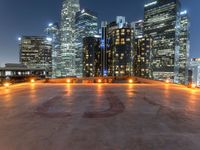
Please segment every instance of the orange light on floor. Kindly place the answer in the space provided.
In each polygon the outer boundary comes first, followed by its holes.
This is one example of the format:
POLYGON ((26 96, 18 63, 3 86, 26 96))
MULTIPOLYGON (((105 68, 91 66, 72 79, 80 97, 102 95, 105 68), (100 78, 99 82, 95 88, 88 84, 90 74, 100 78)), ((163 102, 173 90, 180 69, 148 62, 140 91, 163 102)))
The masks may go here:
POLYGON ((167 78, 165 82, 167 83, 170 83, 170 80, 168 79, 167 78))
POLYGON ((129 83, 133 83, 133 80, 131 79, 129 79, 129 83))
POLYGON ((71 83, 71 80, 69 79, 66 80, 67 83, 71 83))
POLYGON ((193 83, 191 86, 192 88, 196 88, 196 84, 193 83))
POLYGON ((3 84, 5 87, 9 87, 11 84, 7 82, 3 84))
POLYGON ((33 79, 31 79, 31 83, 35 83, 35 80, 33 79))
POLYGON ((98 83, 102 83, 102 80, 100 79, 98 79, 98 83))

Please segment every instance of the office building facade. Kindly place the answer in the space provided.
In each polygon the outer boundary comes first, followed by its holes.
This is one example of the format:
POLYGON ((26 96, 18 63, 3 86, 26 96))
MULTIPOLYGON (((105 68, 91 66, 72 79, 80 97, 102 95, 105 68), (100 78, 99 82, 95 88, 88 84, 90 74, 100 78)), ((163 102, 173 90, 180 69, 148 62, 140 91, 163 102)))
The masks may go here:
POLYGON ((100 45, 101 39, 100 37, 85 37, 83 40, 83 77, 95 77, 102 76, 101 71, 102 66, 102 62, 101 57, 102 59, 102 54, 100 45))
POLYGON ((51 41, 50 39, 46 37, 34 36, 23 36, 20 40, 20 45, 19 43, 20 51, 20 55, 19 53, 20 58, 20 62, 30 68, 41 68, 46 70, 47 74, 47 76, 51 77, 52 75, 52 46, 51 41))
POLYGON ((151 78, 152 74, 151 68, 150 65, 150 54, 152 47, 152 42, 153 42, 152 38, 148 36, 143 36, 145 37, 137 38, 135 40, 134 48, 133 65, 133 75, 136 76, 146 78, 151 78))
POLYGON ((144 9, 145 10, 144 15, 144 35, 151 36, 153 39, 153 46, 151 52, 151 60, 152 78, 158 80, 164 80, 169 78, 175 82, 176 83, 178 83, 179 65, 179 57, 180 45, 179 41, 180 29, 180 4, 179 0, 156 0, 158 1, 153 1, 149 3, 145 4, 144 9))
POLYGON ((125 22, 125 17, 117 17, 116 20, 116 22, 113 22, 107 26, 107 60, 108 72, 108 76, 114 76, 118 77, 131 76, 133 75, 133 52, 134 46, 133 31, 129 24, 125 22))
POLYGON ((76 14, 80 9, 79 0, 64 0, 63 3, 61 14, 61 20, 60 37, 61 47, 60 45, 61 51, 61 75, 62 77, 71 76, 76 76, 76 59, 75 40, 75 18, 76 14))

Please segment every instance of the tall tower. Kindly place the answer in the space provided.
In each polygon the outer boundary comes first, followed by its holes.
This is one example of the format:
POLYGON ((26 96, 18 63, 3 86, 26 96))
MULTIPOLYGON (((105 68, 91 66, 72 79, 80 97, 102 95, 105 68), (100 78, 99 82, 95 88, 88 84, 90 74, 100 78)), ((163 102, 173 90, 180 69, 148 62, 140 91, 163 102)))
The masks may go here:
POLYGON ((101 37, 99 36, 95 36, 97 37, 85 37, 83 40, 83 77, 96 77, 101 76, 101 64, 102 66, 101 55, 102 55, 100 45, 101 37))
POLYGON ((64 0, 63 3, 63 7, 61 13, 61 27, 60 32, 61 36, 60 41, 61 39, 61 76, 65 77, 66 76, 75 76, 76 74, 76 67, 75 62, 76 58, 75 43, 75 18, 76 14, 80 9, 80 7, 79 0, 64 0))
POLYGON ((133 70, 133 48, 134 50, 133 43, 134 45, 133 40, 133 31, 130 25, 126 22, 125 17, 119 16, 117 16, 116 21, 112 22, 111 23, 107 25, 107 36, 106 51, 108 76, 114 76, 119 77, 128 76, 132 76, 133 70))
POLYGON ((59 27, 58 23, 49 23, 48 27, 45 30, 45 32, 49 40, 53 40, 51 41, 52 45, 52 76, 53 78, 58 77, 62 76, 61 75, 60 68, 60 61, 61 57, 60 50, 60 36, 59 27))
POLYGON ((153 79, 162 80, 166 80, 164 79, 169 78, 172 80, 177 83, 178 82, 179 66, 179 54, 180 46, 179 42, 180 28, 180 9, 181 5, 179 1, 180 0, 151 0, 153 1, 144 5, 144 35, 151 36, 153 39, 153 46, 151 52, 151 61, 152 77, 153 79))
MULTIPOLYGON (((134 76, 136 76, 146 78, 151 78, 150 58, 150 54, 152 47, 152 38, 148 36, 143 36, 143 38, 140 34, 141 38, 137 38, 140 36, 136 36, 135 39, 135 41, 133 55, 134 55, 133 60, 133 72, 134 76)), ((134 34, 137 35, 137 34, 138 33, 134 34)))
POLYGON ((187 84, 188 82, 188 73, 189 61, 190 45, 190 21, 189 16, 186 10, 180 13, 181 18, 180 19, 180 32, 179 41, 180 45, 179 62, 179 83, 183 84, 187 84))

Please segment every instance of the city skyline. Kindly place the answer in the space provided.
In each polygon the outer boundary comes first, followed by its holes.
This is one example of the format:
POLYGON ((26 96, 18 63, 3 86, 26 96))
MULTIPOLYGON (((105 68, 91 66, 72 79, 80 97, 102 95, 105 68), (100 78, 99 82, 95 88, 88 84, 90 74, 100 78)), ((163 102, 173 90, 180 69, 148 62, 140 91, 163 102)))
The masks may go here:
POLYGON ((199 126, 200 122, 200 100, 200 50, 198 52, 200 35, 200 23, 198 15, 200 2, 196 3, 185 0, 62 0, 21 0, 17 2, 9 0, 0 0, 0 18, 1 22, 0 29, 0 97, 1 101, 0 106, 1 119, 0 130, 0 150, 91 150, 117 150, 200 150, 199 142, 200 132, 199 126))
MULTIPOLYGON (((8 1, 3 1, 0 7, 1 12, 2 10, 1 14, 6 14, 2 12, 7 12, 6 9, 9 5, 12 11, 7 14, 8 21, 5 18, 2 24, 0 39, 0 51, 2 55, 0 57, 0 65, 3 67, 4 63, 13 62, 18 62, 19 47, 17 42, 17 38, 22 35, 45 35, 44 30, 46 26, 49 22, 55 22, 60 21, 60 14, 61 10, 62 0, 55 2, 48 2, 45 0, 39 3, 36 1, 32 2, 28 5, 24 4, 22 6, 13 8, 15 3, 8 1), (10 27, 11 23, 15 25, 15 27, 10 27), (37 8, 37 12, 34 12, 34 8, 37 8), (26 10, 28 14, 24 15, 24 13, 26 10), (41 5, 38 8, 37 3, 41 5), (31 17, 27 16, 33 13, 31 17), (48 3, 48 10, 46 7, 48 3), (21 9, 25 7, 27 9, 21 9), (32 26, 28 25, 32 23, 32 26)), ((90 0, 86 1, 85 0, 81 0, 81 8, 85 8, 89 9, 94 10, 98 13, 99 17, 99 21, 107 20, 110 21, 114 20, 117 15, 121 15, 125 16, 129 22, 136 21, 139 19, 143 19, 143 15, 144 3, 149 2, 146 0, 132 2, 129 0, 125 0, 128 2, 121 8, 119 0, 115 1, 115 6, 113 10, 108 10, 112 5, 111 1, 107 1, 105 4, 104 1, 99 2, 95 2, 95 3, 90 0), (125 8, 127 9, 125 12, 125 8)), ((195 5, 190 3, 185 0, 180 0, 183 4, 182 8, 185 9, 186 7, 188 11, 191 18, 191 57, 200 57, 200 52, 198 52, 198 38, 200 35, 197 34, 200 32, 197 27, 198 25, 198 20, 194 18, 196 17, 193 11, 195 11, 195 5), (193 19, 191 16, 194 16, 193 19)), ((2 16, 0 14, 1 20, 3 20, 2 16)))

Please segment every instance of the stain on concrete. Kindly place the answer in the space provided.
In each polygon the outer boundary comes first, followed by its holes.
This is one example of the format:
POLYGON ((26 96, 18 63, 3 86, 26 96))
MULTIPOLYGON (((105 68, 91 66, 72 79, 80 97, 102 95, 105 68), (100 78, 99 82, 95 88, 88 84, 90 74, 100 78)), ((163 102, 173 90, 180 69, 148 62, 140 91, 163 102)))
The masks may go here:
POLYGON ((109 109, 104 111, 94 112, 96 111, 91 111, 91 112, 89 111, 84 113, 83 117, 86 118, 103 118, 112 117, 124 112, 125 108, 124 104, 123 104, 113 92, 107 92, 106 95, 106 99, 109 103, 109 109))
POLYGON ((54 107, 54 106, 57 102, 58 101, 62 101, 63 99, 63 97, 61 96, 56 96, 47 101, 37 108, 36 114, 40 115, 41 116, 53 118, 68 117, 72 116, 71 115, 69 112, 59 111, 57 111, 54 107))

